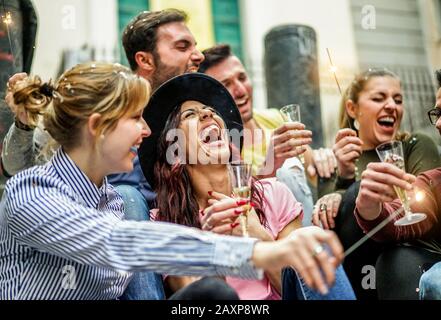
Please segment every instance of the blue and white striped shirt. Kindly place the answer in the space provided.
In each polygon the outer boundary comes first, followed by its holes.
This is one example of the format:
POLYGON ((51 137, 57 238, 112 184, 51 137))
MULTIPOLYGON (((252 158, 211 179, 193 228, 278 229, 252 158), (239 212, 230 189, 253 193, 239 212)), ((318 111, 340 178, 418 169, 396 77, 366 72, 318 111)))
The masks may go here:
POLYGON ((146 270, 179 275, 229 275, 247 278, 260 278, 263 272, 254 268, 250 262, 255 239, 220 236, 168 223, 123 221, 123 201, 105 178, 101 189, 94 185, 61 148, 50 162, 43 166, 34 167, 20 173, 9 180, 0 207, 0 299, 116 299, 123 293, 134 271, 146 270))

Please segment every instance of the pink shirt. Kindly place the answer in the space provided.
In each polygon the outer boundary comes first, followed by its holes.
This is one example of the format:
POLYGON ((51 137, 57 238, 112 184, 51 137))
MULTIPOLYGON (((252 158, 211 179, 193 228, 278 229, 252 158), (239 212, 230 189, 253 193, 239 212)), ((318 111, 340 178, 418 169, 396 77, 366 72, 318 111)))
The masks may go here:
MULTIPOLYGON (((274 239, 277 239, 279 233, 291 222, 297 218, 302 219, 303 213, 302 204, 298 202, 287 187, 283 184, 279 182, 274 178, 259 180, 263 190, 263 210, 266 220, 264 227, 274 239)), ((280 300, 281 296, 272 286, 268 278, 265 275, 262 280, 247 280, 236 278, 226 277, 227 283, 236 290, 241 300, 280 300)), ((153 208, 150 213, 152 220, 155 220, 158 210, 153 208)))
MULTIPOLYGON (((301 203, 298 203, 288 188, 283 184, 279 182, 274 178, 260 180, 263 188, 263 194, 264 198, 263 205, 263 210, 266 218, 265 229, 269 232, 273 239, 277 239, 279 233, 291 222, 297 218, 302 219, 303 211, 301 203)), ((272 286, 268 278, 265 275, 262 280, 247 280, 229 277, 226 278, 227 283, 236 290, 241 300, 280 300, 281 296, 272 286)))

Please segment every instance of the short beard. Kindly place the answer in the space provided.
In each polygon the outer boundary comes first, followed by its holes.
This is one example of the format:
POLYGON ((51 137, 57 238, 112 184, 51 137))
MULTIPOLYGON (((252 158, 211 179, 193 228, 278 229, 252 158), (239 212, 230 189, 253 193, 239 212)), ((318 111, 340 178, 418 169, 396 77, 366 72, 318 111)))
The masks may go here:
POLYGON ((152 91, 154 91, 165 82, 174 77, 182 74, 179 69, 180 68, 174 67, 170 67, 165 64, 160 60, 159 56, 155 53, 153 54, 155 66, 155 71, 151 77, 151 81, 152 91))
POLYGON ((246 118, 242 118, 243 123, 245 124, 252 120, 253 118, 253 111, 251 107, 249 114, 246 118))

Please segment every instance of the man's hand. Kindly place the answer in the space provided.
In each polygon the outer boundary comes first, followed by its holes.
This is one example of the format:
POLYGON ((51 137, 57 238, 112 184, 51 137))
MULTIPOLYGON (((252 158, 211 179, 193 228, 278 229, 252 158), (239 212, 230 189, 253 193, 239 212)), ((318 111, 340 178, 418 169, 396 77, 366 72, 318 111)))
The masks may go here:
POLYGON ((401 188, 408 191, 412 190, 412 183, 416 180, 415 176, 406 173, 392 164, 381 162, 383 163, 372 163, 368 164, 367 169, 362 173, 362 177, 360 185, 360 190, 356 200, 356 206, 361 216, 366 220, 373 220, 377 218, 381 211, 381 204, 384 202, 390 202, 397 198, 394 188, 394 186, 401 188))
POLYGON ((275 176, 276 171, 282 166, 286 159, 300 155, 306 151, 306 145, 312 144, 312 132, 308 130, 305 130, 305 125, 294 121, 293 123, 285 123, 274 131, 270 141, 269 140, 264 167, 260 169, 258 174, 259 176, 270 177, 275 176))
POLYGON ((343 259, 343 248, 334 232, 322 230, 317 227, 306 227, 298 229, 290 234, 287 238, 274 242, 260 242, 256 243, 253 254, 253 262, 255 266, 268 270, 276 268, 293 267, 300 275, 309 287, 319 290, 323 294, 327 294, 329 286, 332 286, 335 280, 335 269, 340 264, 343 259), (324 244, 330 249, 332 256, 323 248, 324 244))
POLYGON ((312 163, 308 165, 307 169, 307 173, 308 173, 310 177, 316 177, 317 175, 322 178, 330 178, 332 174, 334 174, 335 170, 337 167, 337 161, 332 149, 326 148, 321 148, 317 150, 312 150, 312 163))

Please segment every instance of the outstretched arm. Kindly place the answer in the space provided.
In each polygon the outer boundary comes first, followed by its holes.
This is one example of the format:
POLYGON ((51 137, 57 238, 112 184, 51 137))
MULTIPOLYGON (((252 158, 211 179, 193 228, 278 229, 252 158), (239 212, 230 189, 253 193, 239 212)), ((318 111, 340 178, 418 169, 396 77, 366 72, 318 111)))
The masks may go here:
POLYGON ((27 125, 27 116, 23 109, 21 111, 15 103, 11 89, 16 83, 26 78, 28 74, 24 73, 18 73, 11 77, 8 82, 8 90, 5 99, 7 105, 11 110, 15 117, 15 123, 13 123, 3 141, 3 146, 1 156, 1 161, 3 170, 3 174, 7 177, 14 175, 20 171, 29 168, 35 164, 36 148, 34 144, 34 129, 27 125))

